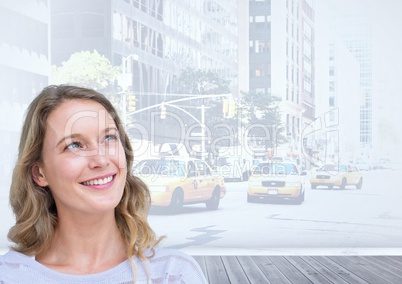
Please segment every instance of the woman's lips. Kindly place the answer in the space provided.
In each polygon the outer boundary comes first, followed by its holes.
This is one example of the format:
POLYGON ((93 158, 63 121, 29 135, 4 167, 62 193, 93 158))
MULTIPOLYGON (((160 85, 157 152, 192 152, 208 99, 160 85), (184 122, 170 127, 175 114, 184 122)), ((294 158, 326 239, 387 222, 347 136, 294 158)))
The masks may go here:
POLYGON ((100 189, 105 189, 110 187, 113 183, 116 175, 109 175, 109 176, 101 178, 97 178, 86 181, 81 183, 82 185, 93 188, 100 189))

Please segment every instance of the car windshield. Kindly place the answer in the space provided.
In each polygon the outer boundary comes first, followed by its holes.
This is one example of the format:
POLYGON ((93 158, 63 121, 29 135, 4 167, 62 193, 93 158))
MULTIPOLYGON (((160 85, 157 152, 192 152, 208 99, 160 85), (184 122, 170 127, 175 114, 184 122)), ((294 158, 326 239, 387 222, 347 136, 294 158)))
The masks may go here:
POLYGON ((330 164, 332 165, 325 165, 320 168, 321 171, 330 171, 343 172, 347 172, 347 166, 345 165, 334 165, 330 164))
POLYGON ((166 176, 185 177, 185 161, 165 160, 142 160, 134 169, 134 174, 140 174, 145 175, 156 174, 166 176))
POLYGON ((289 175, 297 175, 298 173, 296 168, 293 164, 281 163, 261 163, 254 169, 253 174, 270 174, 289 175))

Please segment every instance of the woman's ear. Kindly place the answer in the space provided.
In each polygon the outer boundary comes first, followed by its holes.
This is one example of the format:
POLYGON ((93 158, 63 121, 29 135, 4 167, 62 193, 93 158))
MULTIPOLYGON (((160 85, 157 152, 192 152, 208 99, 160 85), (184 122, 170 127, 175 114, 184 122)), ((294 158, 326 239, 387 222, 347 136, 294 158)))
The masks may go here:
POLYGON ((46 178, 39 164, 35 164, 32 168, 31 172, 32 178, 38 186, 44 187, 48 185, 47 179, 46 178))

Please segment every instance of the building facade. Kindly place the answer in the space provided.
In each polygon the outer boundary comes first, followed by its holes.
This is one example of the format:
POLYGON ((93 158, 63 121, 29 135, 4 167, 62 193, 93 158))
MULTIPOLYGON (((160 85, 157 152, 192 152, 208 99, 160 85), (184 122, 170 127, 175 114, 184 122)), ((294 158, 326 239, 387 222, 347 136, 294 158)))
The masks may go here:
POLYGON ((47 0, 38 1, 26 0, 20 1, 4 0, 0 2, 0 84, 1 88, 0 103, 0 130, 1 134, 0 143, 0 170, 1 176, 0 180, 3 185, 4 179, 10 179, 12 170, 17 153, 17 148, 25 110, 27 106, 36 95, 42 89, 48 84, 49 66, 49 4, 47 0))
POLYGON ((361 91, 359 82, 360 72, 360 65, 352 53, 346 47, 342 41, 337 40, 330 43, 329 48, 329 94, 328 98, 322 97, 326 102, 325 111, 322 116, 323 124, 323 128, 320 132, 322 137, 325 141, 325 149, 321 149, 321 153, 327 156, 321 158, 327 162, 333 161, 345 163, 356 161, 360 154, 360 138, 359 131, 360 125, 359 121, 360 115, 360 97, 359 95, 361 91))
POLYGON ((11 182, 12 173, 18 153, 18 148, 23 119, 27 106, 36 95, 48 84, 49 66, 49 0, 23 0, 19 1, 7 0, 0 0, 0 7, 0 193, 0 208, 2 208, 2 225, 0 229, 0 235, 4 237, 0 241, 0 247, 6 247, 10 244, 5 237, 9 229, 14 223, 14 219, 8 203, 8 194, 11 182))
MULTIPOLYGON (((250 50, 250 91, 259 92, 272 96, 278 96, 281 100, 280 108, 282 113, 282 121, 288 143, 279 148, 277 154, 281 155, 288 154, 299 156, 301 155, 303 129, 314 119, 315 113, 315 54, 314 7, 312 1, 298 0, 275 1, 267 0, 250 0, 250 38, 249 42, 250 50)), ((310 149, 313 145, 304 145, 310 149)))
POLYGON ((360 142, 363 154, 371 151, 373 138, 373 56, 372 29, 370 17, 369 6, 365 1, 338 1, 330 0, 331 33, 340 37, 350 51, 356 58, 360 65, 360 80, 361 92, 359 97, 361 101, 360 110, 360 142))
MULTIPOLYGON (((160 104, 163 101, 169 101, 177 90, 176 79, 186 67, 190 67, 194 69, 212 71, 231 82, 231 91, 239 94, 238 39, 238 25, 239 1, 219 1, 215 0, 201 1, 157 0, 89 0, 84 2, 76 0, 69 1, 55 0, 52 4, 52 64, 60 65, 62 61, 67 60, 72 53, 83 50, 96 50, 107 57, 115 67, 124 65, 124 71, 132 75, 131 90, 137 97, 137 110, 160 104)), ((134 115, 130 118, 140 124, 145 129, 153 129, 157 142, 167 141, 172 142, 179 136, 182 125, 178 122, 171 123, 168 119, 161 121, 156 115, 160 110, 156 108, 134 115)), ((201 117, 194 110, 194 116, 201 117)))

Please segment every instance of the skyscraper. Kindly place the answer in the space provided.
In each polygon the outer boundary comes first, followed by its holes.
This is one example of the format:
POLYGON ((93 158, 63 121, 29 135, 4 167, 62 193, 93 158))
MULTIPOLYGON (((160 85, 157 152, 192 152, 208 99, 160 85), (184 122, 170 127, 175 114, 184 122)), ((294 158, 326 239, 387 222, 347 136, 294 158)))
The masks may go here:
POLYGON ((362 149, 369 151, 372 145, 373 136, 373 123, 372 119, 373 111, 373 59, 372 30, 370 16, 369 6, 366 1, 356 0, 357 1, 330 0, 330 32, 340 38, 344 43, 350 52, 353 54, 360 65, 360 94, 355 94, 360 97, 360 141, 362 149))
POLYGON ((270 96, 276 96, 281 98, 281 110, 283 114, 282 121, 286 130, 288 142, 281 150, 283 155, 287 152, 300 152, 301 129, 315 117, 315 81, 314 10, 313 1, 291 0, 282 1, 260 0, 250 0, 250 39, 249 43, 250 61, 250 90, 259 93, 264 93, 270 96))

